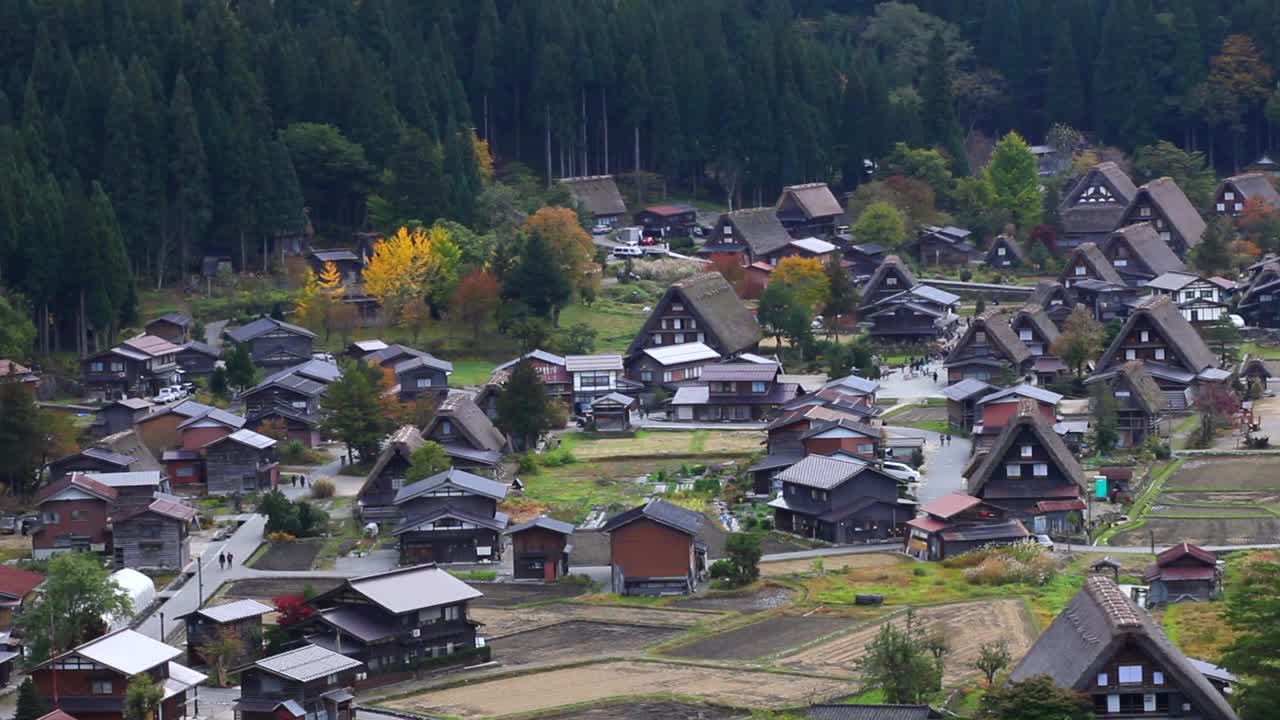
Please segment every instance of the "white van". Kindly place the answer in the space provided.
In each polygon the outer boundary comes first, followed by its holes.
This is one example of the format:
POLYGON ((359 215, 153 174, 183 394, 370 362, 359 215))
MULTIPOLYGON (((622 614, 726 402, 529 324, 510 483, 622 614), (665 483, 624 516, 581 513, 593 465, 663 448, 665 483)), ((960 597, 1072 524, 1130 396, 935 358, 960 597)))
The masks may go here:
POLYGON ((627 245, 623 246, 615 247, 611 253, 616 257, 642 257, 645 253, 643 249, 636 246, 627 245))

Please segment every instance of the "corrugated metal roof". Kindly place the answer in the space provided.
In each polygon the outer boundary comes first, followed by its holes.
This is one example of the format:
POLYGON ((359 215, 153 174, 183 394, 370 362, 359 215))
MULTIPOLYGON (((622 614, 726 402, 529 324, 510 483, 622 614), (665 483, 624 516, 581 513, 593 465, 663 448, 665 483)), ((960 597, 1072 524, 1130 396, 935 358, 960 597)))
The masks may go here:
POLYGON ((564 357, 566 370, 570 372, 605 370, 623 370, 623 359, 621 355, 615 354, 601 354, 599 355, 568 355, 564 357))
POLYGON ((389 611, 398 614, 420 609, 455 603, 482 597, 482 593, 432 564, 400 569, 353 579, 348 582, 350 587, 389 611))
POLYGON ((345 670, 361 666, 362 662, 314 645, 308 645, 297 649, 259 660, 255 665, 262 669, 277 675, 302 682, 306 682, 345 670))
POLYGON ((704 343, 696 342, 668 346, 646 348, 643 352, 662 365, 673 365, 705 360, 719 359, 720 354, 704 343))
POLYGON ((1024 383, 989 395, 979 400, 977 404, 984 404, 1019 397, 1030 398, 1042 402, 1055 405, 1063 399, 1062 395, 1046 389, 1024 383))
POLYGON ((208 444, 212 445, 226 440, 230 440, 257 449, 264 449, 276 445, 276 440, 247 429, 242 429, 214 441, 208 444))
POLYGON ((509 528, 503 534, 512 534, 535 528, 540 528, 566 535, 572 535, 575 529, 573 524, 557 520, 544 516, 541 516, 509 528))
POLYGON ((118 488, 122 487, 153 486, 159 485, 162 481, 162 473, 158 471, 135 471, 133 472, 125 472, 105 473, 87 472, 83 474, 109 487, 118 488))
POLYGON ((125 629, 104 636, 84 644, 70 651, 130 676, 148 670, 183 654, 181 650, 153 639, 132 629, 125 629))
POLYGON ((818 255, 834 252, 837 248, 832 243, 812 237, 808 237, 792 241, 790 245, 818 255))
POLYGON ((243 599, 228 603, 204 608, 196 612, 218 623, 224 623, 255 616, 259 616, 274 610, 270 607, 253 599, 243 599))
POLYGON ((397 492, 394 503, 400 504, 414 498, 431 492, 444 485, 449 484, 476 494, 499 500, 505 499, 508 489, 506 485, 456 468, 451 468, 403 487, 397 492))
POLYGON ((773 381, 780 371, 780 366, 775 363, 768 364, 731 362, 704 366, 701 379, 705 382, 738 381, 773 381))
POLYGON ((778 478, 783 481, 820 489, 833 489, 868 467, 868 463, 858 461, 851 458, 839 458, 816 455, 810 455, 779 474, 778 478))
POLYGON ((706 404, 709 400, 709 388, 703 384, 698 386, 683 386, 678 388, 671 401, 671 405, 701 405, 706 404))

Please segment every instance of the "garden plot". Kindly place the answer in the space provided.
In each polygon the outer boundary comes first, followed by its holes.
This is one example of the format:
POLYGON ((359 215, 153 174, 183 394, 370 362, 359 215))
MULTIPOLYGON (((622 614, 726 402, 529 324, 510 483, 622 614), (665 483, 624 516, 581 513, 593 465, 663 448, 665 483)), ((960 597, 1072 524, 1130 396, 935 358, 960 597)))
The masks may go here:
POLYGON ((240 580, 229 583, 223 593, 225 597, 238 599, 245 598, 255 599, 268 603, 274 598, 284 595, 302 595, 309 592, 319 594, 330 590, 343 583, 343 579, 338 577, 326 578, 263 578, 240 580))
POLYGON ((774 616, 763 621, 724 632, 669 650, 666 654, 681 658, 715 660, 750 660, 772 655, 810 643, 825 636, 855 627, 860 621, 848 618, 816 615, 808 617, 788 616, 774 616))
POLYGON ((625 707, 615 704, 608 704, 567 712, 540 716, 538 720, 615 720, 624 716, 630 720, 749 720, 751 716, 750 712, 714 706, 654 700, 655 701, 625 701, 625 707))
POLYGON ((524 665, 611 656, 627 656, 641 653, 644 648, 684 632, 683 628, 573 620, 515 633, 493 640, 489 643, 493 649, 493 659, 505 665, 524 665))
POLYGON ((672 607, 748 613, 754 613, 786 606, 792 602, 796 593, 788 588, 773 586, 768 586, 758 591, 749 593, 730 593, 676 600, 672 607))
POLYGON ((584 586, 567 583, 545 584, 469 582, 471 586, 483 593, 484 597, 471 601, 471 607, 511 607, 534 602, 565 599, 581 595, 585 590, 584 586))
POLYGON ((268 571, 305 571, 311 569, 323 545, 322 541, 298 541, 292 542, 270 543, 263 555, 257 558, 252 564, 253 569, 268 571))
MULTIPOLYGON (((972 666, 982 644, 1000 640, 1006 641, 1014 664, 1028 650, 1036 635, 1024 603, 1020 600, 1008 599, 924 607, 916 611, 916 620, 928 628, 941 623, 951 644, 950 654, 945 659, 944 683, 954 685, 972 678, 977 672, 972 666)), ((857 662, 865 653, 865 648, 879 632, 882 623, 873 623, 827 641, 810 646, 779 659, 777 663, 795 669, 818 673, 855 676, 857 662)), ((905 627, 905 612, 887 621, 905 627)))
POLYGON ((385 703, 387 708, 418 713, 472 718, 491 717, 603 701, 611 698, 663 694, 687 695, 735 707, 752 708, 775 708, 820 701, 848 693, 855 688, 847 681, 802 675, 657 662, 613 661, 483 681, 407 697, 385 703))
POLYGON ((824 556, 820 558, 787 560, 760 563, 759 567, 762 576, 773 577, 814 572, 815 568, 815 561, 820 561, 821 567, 826 571, 830 571, 848 568, 853 569, 889 568, 905 564, 902 556, 889 553, 857 553, 853 554, 824 556))
POLYGON ((641 607, 575 604, 545 604, 526 608, 497 608, 473 607, 469 609, 469 617, 484 624, 483 633, 487 638, 493 639, 536 628, 574 620, 582 620, 606 623, 639 624, 683 629, 704 621, 713 620, 721 616, 717 613, 655 609, 641 607))
POLYGON ((1116 535, 1111 541, 1113 545, 1145 545, 1153 540, 1158 545, 1169 545, 1184 541, 1200 544, 1223 545, 1269 542, 1280 533, 1280 456, 1240 457, 1197 457, 1187 461, 1168 479, 1148 511, 1145 525, 1116 535))
POLYGON ((1146 546, 1153 535, 1156 546, 1166 546, 1184 542, 1200 545, 1236 545, 1272 543, 1280 536, 1280 517, 1250 519, 1238 518, 1169 518, 1149 517, 1142 527, 1117 534, 1111 538, 1111 544, 1118 546, 1146 546))

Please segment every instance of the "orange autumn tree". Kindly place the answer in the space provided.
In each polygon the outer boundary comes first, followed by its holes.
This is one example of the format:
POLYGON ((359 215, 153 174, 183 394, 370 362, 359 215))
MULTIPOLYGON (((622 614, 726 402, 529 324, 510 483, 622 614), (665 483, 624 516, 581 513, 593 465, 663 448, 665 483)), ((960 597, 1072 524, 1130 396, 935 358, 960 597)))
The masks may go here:
POLYGON ((500 286, 496 277, 486 270, 476 270, 463 277, 454 293, 453 307, 458 319, 471 327, 474 340, 478 341, 481 328, 484 322, 495 315, 499 304, 500 286))
POLYGON ((806 258, 791 256, 782 259, 775 267, 770 277, 770 283, 782 283, 790 288, 796 301, 803 304, 813 312, 819 312, 826 305, 830 295, 830 289, 825 267, 818 258, 806 258))
POLYGON ((576 290, 580 292, 594 282, 589 272, 594 258, 594 245, 591 238, 579 223, 577 213, 570 208, 552 207, 543 207, 527 219, 522 228, 529 234, 539 236, 548 246, 557 265, 564 271, 576 290))

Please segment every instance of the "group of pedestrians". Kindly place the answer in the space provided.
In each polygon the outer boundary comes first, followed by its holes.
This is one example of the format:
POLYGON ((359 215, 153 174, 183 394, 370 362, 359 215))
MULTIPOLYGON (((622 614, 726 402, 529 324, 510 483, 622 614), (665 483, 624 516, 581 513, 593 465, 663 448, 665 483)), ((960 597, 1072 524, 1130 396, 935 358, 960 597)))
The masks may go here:
POLYGON ((225 551, 218 554, 218 558, 220 570, 225 570, 233 568, 234 559, 232 553, 229 551, 225 551))
POLYGON ((939 436, 940 445, 946 446, 951 444, 953 439, 950 433, 946 433, 939 436))

